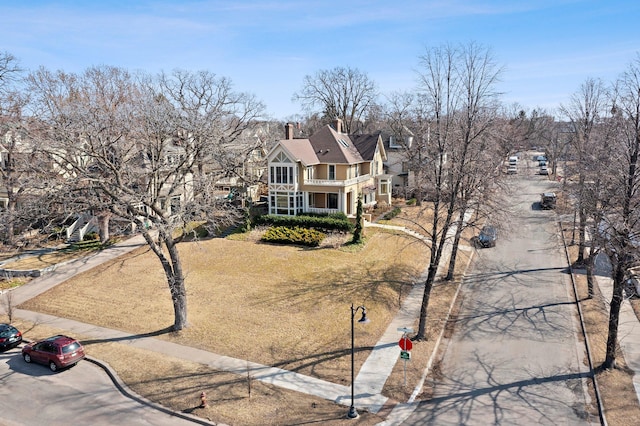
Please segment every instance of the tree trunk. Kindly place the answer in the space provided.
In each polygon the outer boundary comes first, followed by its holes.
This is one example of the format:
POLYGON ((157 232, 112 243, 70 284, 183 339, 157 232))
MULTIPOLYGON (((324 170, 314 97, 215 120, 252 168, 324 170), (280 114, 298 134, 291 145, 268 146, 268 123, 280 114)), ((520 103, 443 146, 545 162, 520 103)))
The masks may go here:
POLYGON ((595 259, 593 253, 587 258, 586 269, 586 277, 587 281, 588 293, 587 298, 592 299, 594 295, 594 265, 595 259))
MULTIPOLYGON (((419 321, 418 332, 414 339, 415 340, 426 340, 426 324, 430 294, 437 275, 437 270, 441 260, 447 233, 449 229, 449 221, 447 220, 442 228, 442 235, 438 241, 437 237, 432 238, 431 243, 431 251, 429 267, 422 301, 419 321)), ((434 218, 434 224, 437 221, 437 214, 434 218)), ((437 231, 437 227, 434 225, 433 229, 437 231)), ((448 216, 450 218, 451 211, 448 216)), ((436 231, 433 235, 437 235, 436 231)), ((438 208, 436 204, 435 209, 438 208)))
POLYGON ((150 248, 156 255, 160 261, 166 276, 171 296, 174 312, 174 320, 173 331, 177 331, 181 330, 187 326, 187 301, 184 274, 182 270, 181 261, 176 243, 170 234, 165 233, 161 231, 157 241, 154 241, 148 229, 142 227, 142 234, 150 248), (169 256, 169 260, 165 255, 160 244, 165 244, 169 256))
POLYGON ((111 214, 108 212, 102 212, 97 216, 98 220, 99 234, 101 243, 105 243, 110 239, 109 225, 111 214))
POLYGON ((463 230, 464 222, 465 211, 463 209, 460 214, 452 247, 452 250, 447 274, 445 278, 446 281, 453 281, 458 248, 461 236, 463 230))
POLYGON ((585 254, 586 240, 586 225, 587 217, 584 208, 579 207, 579 222, 578 231, 579 239, 578 254, 576 262, 578 264, 583 264, 585 257, 584 252, 585 254))
POLYGON ((16 206, 17 202, 13 200, 9 193, 9 199, 7 207, 7 211, 8 215, 7 214, 6 235, 6 241, 10 246, 14 246, 16 242, 15 233, 15 220, 16 212, 15 214, 16 206))
POLYGON ((426 320, 428 311, 428 307, 430 295, 433 285, 435 278, 435 272, 437 269, 437 267, 431 264, 429 267, 428 275, 425 284, 424 292, 421 307, 420 314, 420 318, 417 335, 412 339, 418 341, 422 340, 426 340, 426 320))
POLYGON ((602 366, 606 369, 611 369, 616 368, 616 355, 618 344, 619 315, 623 299, 624 275, 624 268, 620 263, 616 267, 616 272, 614 276, 613 289, 613 294, 610 304, 610 308, 608 328, 608 335, 606 347, 606 356, 602 366))
POLYGON ((180 256, 177 247, 171 236, 168 236, 165 241, 171 260, 171 275, 167 275, 170 290, 174 309, 174 321, 173 330, 177 331, 181 330, 187 326, 187 304, 186 291, 180 256))

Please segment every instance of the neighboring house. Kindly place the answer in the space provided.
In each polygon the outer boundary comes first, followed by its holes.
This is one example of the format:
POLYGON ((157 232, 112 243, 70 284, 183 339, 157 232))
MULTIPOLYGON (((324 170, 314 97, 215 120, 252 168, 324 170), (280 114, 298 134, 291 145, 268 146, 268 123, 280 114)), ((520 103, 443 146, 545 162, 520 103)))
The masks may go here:
POLYGON ((407 136, 400 137, 389 132, 384 131, 380 133, 388 159, 384 163, 386 173, 392 175, 392 192, 396 195, 406 196, 406 192, 410 184, 411 174, 408 157, 408 151, 412 148, 413 136, 407 128, 407 136))
POLYGON ((384 173, 383 163, 386 159, 386 153, 379 134, 353 135, 342 133, 342 120, 335 120, 333 126, 327 125, 308 138, 294 139, 294 125, 289 123, 285 129, 285 139, 280 141, 272 148, 267 157, 268 165, 269 213, 279 215, 294 215, 307 212, 316 213, 330 213, 341 212, 353 217, 356 213, 358 197, 362 197, 363 206, 372 207, 379 203, 391 205, 391 176, 384 173))

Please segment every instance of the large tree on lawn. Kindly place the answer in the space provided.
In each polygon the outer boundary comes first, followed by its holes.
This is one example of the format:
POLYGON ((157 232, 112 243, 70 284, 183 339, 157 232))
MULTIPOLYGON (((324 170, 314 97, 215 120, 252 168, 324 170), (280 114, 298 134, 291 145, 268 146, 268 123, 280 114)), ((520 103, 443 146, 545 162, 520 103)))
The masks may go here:
POLYGON ((174 331, 187 327, 187 299, 183 267, 177 245, 186 236, 195 223, 203 223, 210 231, 233 223, 241 214, 236 207, 214 194, 213 187, 215 175, 207 163, 223 144, 233 143, 251 126, 263 107, 250 96, 236 93, 232 90, 230 81, 207 72, 194 73, 178 71, 168 75, 130 75, 126 70, 112 67, 93 67, 80 74, 69 74, 41 69, 30 75, 31 90, 36 93, 37 107, 43 125, 38 137, 47 141, 47 152, 63 175, 71 197, 102 219, 102 228, 117 219, 135 225, 161 263, 169 288, 174 309, 174 331))

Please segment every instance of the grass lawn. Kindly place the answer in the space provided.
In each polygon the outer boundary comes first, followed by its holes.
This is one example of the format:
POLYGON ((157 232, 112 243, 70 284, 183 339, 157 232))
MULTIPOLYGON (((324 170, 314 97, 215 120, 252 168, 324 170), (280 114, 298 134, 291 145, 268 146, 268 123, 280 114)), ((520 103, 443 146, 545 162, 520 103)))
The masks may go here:
MULTIPOLYGON (((214 239, 180 244, 180 249, 187 282, 189 327, 179 333, 161 333, 159 338, 258 363, 275 366, 345 385, 350 384, 350 305, 365 305, 371 322, 356 331, 356 370, 362 364, 398 309, 402 300, 424 271, 429 252, 425 245, 403 234, 367 228, 365 245, 358 247, 343 246, 348 236, 315 249, 259 243, 256 233, 224 239, 214 239)), ((87 349, 90 354, 109 363, 136 392, 178 410, 191 411, 196 415, 231 424, 299 424, 313 419, 323 424, 342 424, 346 408, 320 399, 256 383, 249 378, 213 371, 198 365, 172 360, 114 343, 91 343, 87 349), (205 389, 212 404, 207 409, 197 409, 198 395, 205 389)), ((157 259, 146 247, 78 275, 44 294, 19 307, 134 333, 153 333, 167 329, 173 322, 173 311, 166 282, 157 259)), ((385 387, 385 396, 405 402, 420 379, 444 322, 456 288, 456 283, 436 283, 430 303, 428 341, 415 343, 405 382, 402 362, 397 364, 385 387)), ((365 413, 357 424, 375 424, 381 417, 365 413)), ((42 325, 34 325, 30 335, 47 334, 42 325)), ((459 265, 467 265, 469 253, 461 253, 459 265)), ((403 208, 403 215, 415 215, 416 208, 403 208)))

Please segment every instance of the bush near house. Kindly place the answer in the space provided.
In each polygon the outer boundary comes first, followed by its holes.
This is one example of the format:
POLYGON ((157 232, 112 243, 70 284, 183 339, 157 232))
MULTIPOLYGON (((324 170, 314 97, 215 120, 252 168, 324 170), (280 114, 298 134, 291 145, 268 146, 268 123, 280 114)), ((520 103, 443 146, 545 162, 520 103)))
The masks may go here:
POLYGON ((401 209, 398 207, 394 207, 392 210, 384 214, 383 219, 386 220, 390 220, 397 216, 401 213, 401 209))
POLYGON ((330 231, 353 232, 354 224, 349 221, 346 215, 342 214, 326 215, 326 216, 306 214, 304 215, 292 216, 265 215, 254 218, 254 225, 266 225, 288 227, 298 227, 315 229, 319 229, 323 231, 330 231))
POLYGON ((275 226, 268 229, 262 237, 262 241, 273 243, 288 244, 297 244, 310 247, 318 247, 325 237, 325 234, 317 230, 300 227, 275 226))

